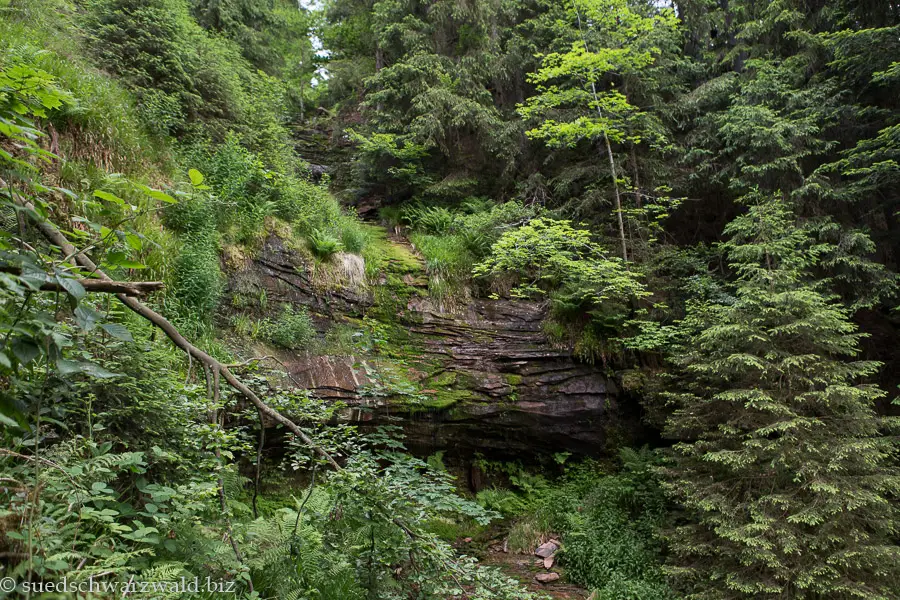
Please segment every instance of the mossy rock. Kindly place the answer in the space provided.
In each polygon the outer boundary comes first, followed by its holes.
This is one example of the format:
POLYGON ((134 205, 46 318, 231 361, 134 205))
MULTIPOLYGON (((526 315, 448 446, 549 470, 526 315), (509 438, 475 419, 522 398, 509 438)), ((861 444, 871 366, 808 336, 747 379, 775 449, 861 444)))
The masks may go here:
POLYGON ((523 381, 523 377, 517 374, 507 373, 504 377, 508 385, 513 387, 521 385, 523 381))
POLYGON ((421 407, 422 409, 436 411, 445 410, 461 402, 474 398, 475 394, 469 390, 448 390, 423 390, 423 394, 429 399, 423 401, 413 408, 421 407))
POLYGON ((369 234, 369 244, 365 254, 366 260, 373 263, 370 268, 370 275, 377 270, 386 274, 419 274, 425 272, 422 260, 412 252, 410 248, 404 245, 390 241, 387 237, 387 233, 383 228, 370 225, 366 227, 369 234))

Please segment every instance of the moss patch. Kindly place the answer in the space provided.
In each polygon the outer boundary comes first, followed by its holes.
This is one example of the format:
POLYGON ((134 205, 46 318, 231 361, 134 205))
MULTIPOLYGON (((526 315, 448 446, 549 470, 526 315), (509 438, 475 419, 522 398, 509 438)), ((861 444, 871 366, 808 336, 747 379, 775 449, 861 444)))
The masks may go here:
POLYGON ((521 375, 508 373, 504 375, 507 384, 514 387, 522 384, 523 378, 521 375))
POLYGON ((460 402, 474 398, 474 393, 469 390, 423 390, 422 394, 425 398, 420 402, 420 406, 425 409, 432 410, 444 410, 453 406, 460 402))
POLYGON ((368 225, 364 225, 370 240, 362 253, 367 265, 367 273, 370 277, 374 277, 381 273, 388 274, 392 273, 401 275, 423 273, 424 267, 421 259, 413 253, 408 246, 390 241, 385 230, 380 227, 368 225))
POLYGON ((431 378, 427 384, 431 387, 445 387, 452 386, 458 380, 458 374, 453 371, 446 371, 431 378))

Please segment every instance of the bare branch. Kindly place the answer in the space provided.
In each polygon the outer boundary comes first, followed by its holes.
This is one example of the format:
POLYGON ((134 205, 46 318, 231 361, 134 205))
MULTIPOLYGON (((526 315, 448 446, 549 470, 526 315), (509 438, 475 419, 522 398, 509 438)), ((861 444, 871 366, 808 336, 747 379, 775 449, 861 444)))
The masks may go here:
MULTIPOLYGON (((100 293, 123 294, 127 296, 144 296, 154 291, 158 291, 164 288, 164 282, 122 282, 109 280, 93 279, 76 280, 87 292, 96 293, 100 293)), ((40 291, 65 291, 63 287, 57 282, 47 282, 41 285, 40 291)))

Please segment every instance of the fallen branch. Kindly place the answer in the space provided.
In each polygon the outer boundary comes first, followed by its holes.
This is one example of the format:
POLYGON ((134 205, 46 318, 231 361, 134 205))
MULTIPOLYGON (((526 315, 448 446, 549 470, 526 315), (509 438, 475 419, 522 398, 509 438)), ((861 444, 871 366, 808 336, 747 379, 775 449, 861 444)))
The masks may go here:
MULTIPOLYGON (((76 282, 88 292, 99 293, 125 294, 131 296, 143 296, 155 291, 161 291, 164 287, 164 282, 123 282, 106 279, 77 279, 76 282)), ((56 281, 46 281, 39 287, 40 291, 55 292, 66 292, 65 288, 56 281)), ((18 275, 22 275, 24 270, 15 266, 4 265, 0 267, 0 272, 18 275)))
MULTIPOLYGON (((171 322, 130 295, 119 293, 115 296, 129 309, 149 321, 164 332, 175 345, 214 373, 220 374, 228 384, 255 405, 259 412, 285 427, 312 449, 334 469, 340 470, 340 466, 330 454, 314 442, 300 427, 264 402, 249 388, 234 376, 227 366, 194 345, 183 336, 171 322)), ((15 196, 16 203, 28 209, 42 235, 59 248, 66 255, 73 256, 78 265, 96 274, 99 280, 110 282, 114 281, 87 256, 75 248, 52 222, 38 218, 33 204, 15 196)))
MULTIPOLYGON (((164 282, 121 282, 109 280, 93 279, 76 280, 87 292, 100 293, 122 294, 128 296, 145 296, 151 292, 163 290, 164 286, 164 282)), ((40 291, 66 291, 58 282, 47 282, 41 285, 40 291)))

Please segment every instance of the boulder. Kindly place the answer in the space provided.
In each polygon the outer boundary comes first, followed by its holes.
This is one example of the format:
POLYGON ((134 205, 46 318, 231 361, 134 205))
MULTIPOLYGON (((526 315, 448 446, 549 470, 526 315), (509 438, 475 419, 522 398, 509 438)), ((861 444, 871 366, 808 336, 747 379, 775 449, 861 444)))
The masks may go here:
POLYGON ((551 583, 556 581, 560 578, 559 574, 554 572, 548 573, 540 573, 535 576, 535 580, 542 584, 546 584, 551 583))
POLYGON ((560 546, 558 544, 551 541, 546 542, 537 547, 535 551, 535 555, 545 559, 551 557, 556 553, 560 546))

